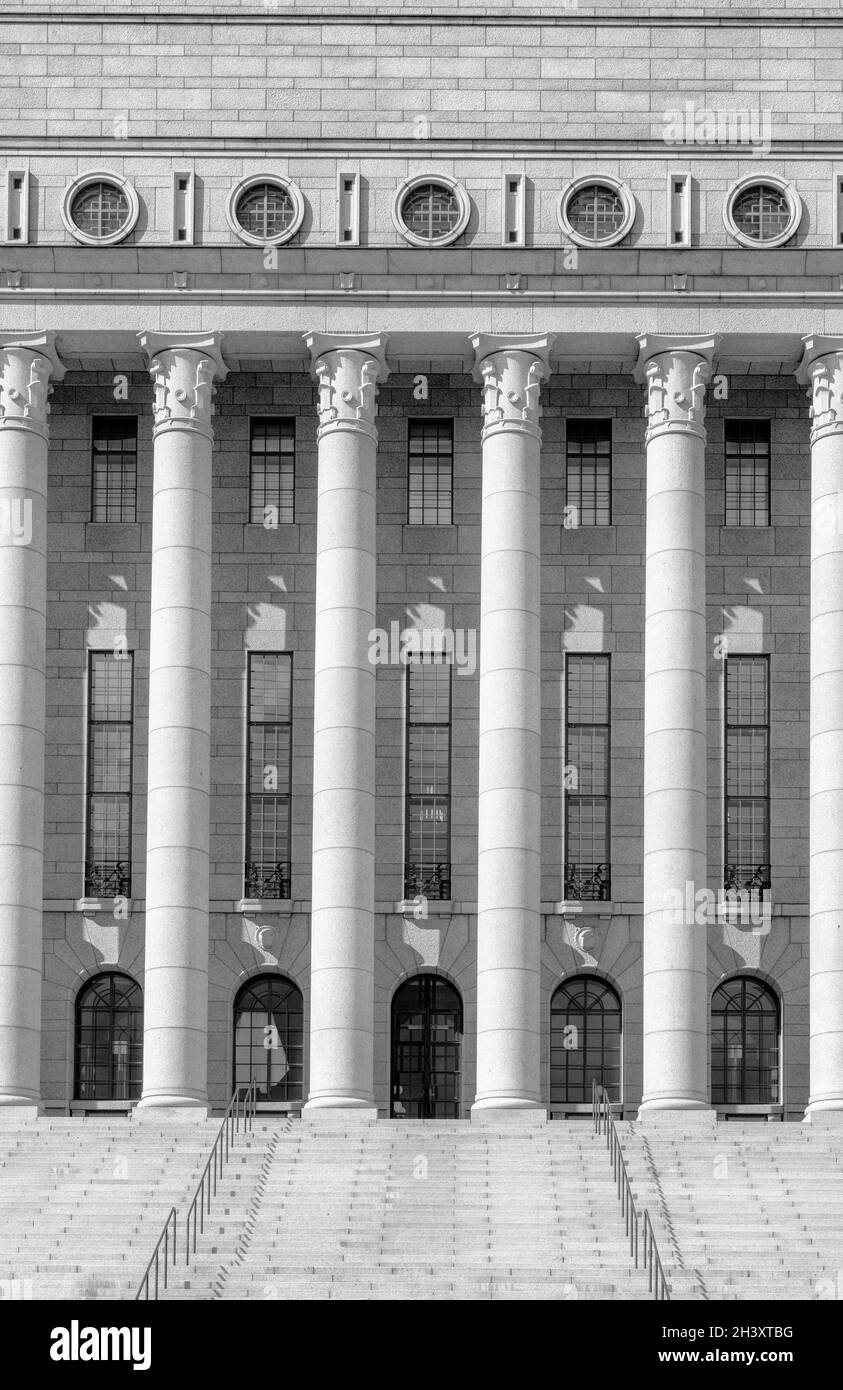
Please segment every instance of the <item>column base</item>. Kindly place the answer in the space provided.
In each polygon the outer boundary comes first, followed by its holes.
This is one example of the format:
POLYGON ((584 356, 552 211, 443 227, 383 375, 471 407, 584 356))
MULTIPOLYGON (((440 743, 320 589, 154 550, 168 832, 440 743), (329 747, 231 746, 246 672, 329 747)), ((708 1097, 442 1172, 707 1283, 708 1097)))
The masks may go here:
POLYGON ((0 1128, 10 1128, 22 1124, 32 1124, 44 1115, 43 1106, 30 1100, 23 1101, 4 1098, 0 1102, 0 1128))
POLYGON ((546 1124, 548 1120, 548 1110, 539 1104, 532 1103, 519 1106, 512 1106, 505 1103, 485 1102, 475 1103, 471 1110, 471 1123, 489 1127, 534 1126, 546 1124))
POLYGON ((810 1124, 816 1127, 843 1127, 843 1100, 835 1100, 832 1101, 809 1102, 802 1123, 810 1124))
POLYGON ((301 1111, 301 1122, 307 1126, 334 1129, 373 1123, 378 1119, 378 1107, 368 1104, 364 1105, 351 1102, 328 1102, 319 1101, 313 1102, 308 1101, 301 1111))
POLYGON ((207 1103, 176 1096, 163 1096, 146 1099, 141 1099, 132 1111, 132 1119, 138 1123, 160 1124, 173 1123, 189 1124, 206 1122, 210 1116, 210 1109, 207 1103))
POLYGON ((716 1127, 718 1122, 718 1114, 715 1108, 701 1102, 681 1100, 660 1099, 642 1102, 639 1108, 636 1122, 647 1126, 679 1129, 688 1128, 696 1130, 716 1127))

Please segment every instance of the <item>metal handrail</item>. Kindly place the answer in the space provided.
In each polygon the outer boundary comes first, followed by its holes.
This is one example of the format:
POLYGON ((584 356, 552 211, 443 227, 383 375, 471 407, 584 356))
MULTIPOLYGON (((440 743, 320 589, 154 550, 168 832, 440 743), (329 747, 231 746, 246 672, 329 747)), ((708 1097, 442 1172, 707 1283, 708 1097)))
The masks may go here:
POLYGON ((177 1217, 176 1208, 172 1207, 168 1215, 135 1297, 135 1300, 150 1300, 150 1274, 154 1265, 154 1292, 152 1296, 154 1300, 158 1300, 159 1282, 160 1253, 162 1242, 164 1246, 163 1275, 163 1286, 166 1290, 168 1283, 168 1271, 170 1255, 170 1227, 172 1223, 172 1260, 174 1269, 176 1264, 177 1217))
MULTIPOLYGON (((254 1077, 249 1084, 236 1087, 227 1108, 185 1219, 185 1262, 189 1267, 191 1250, 191 1219, 193 1224, 192 1252, 197 1253, 197 1221, 199 1234, 203 1233, 205 1215, 210 1214, 212 1197, 216 1195, 218 1181, 242 1123, 245 1132, 251 1131, 257 1107, 257 1082, 254 1077)), ((168 1265, 171 1258, 174 1270, 176 1263, 176 1245, 177 1211, 172 1207, 135 1297, 136 1300, 150 1298, 149 1277, 153 1264, 155 1269, 154 1299, 158 1299, 160 1247, 164 1243, 164 1264, 163 1287, 168 1287, 168 1265), (168 1232, 172 1220, 172 1256, 168 1232)))
POLYGON ((185 1219, 185 1264, 190 1265, 190 1226, 193 1218, 193 1254, 197 1247, 197 1214, 199 1219, 199 1234, 204 1232, 204 1216, 210 1213, 212 1196, 216 1195, 218 1175, 221 1176, 223 1167, 229 1156, 229 1148, 234 1146, 235 1135, 239 1132, 241 1112, 244 1124, 244 1132, 250 1131, 256 1110, 257 1083, 254 1078, 248 1085, 239 1086, 235 1089, 185 1219))
POLYGON ((645 1265, 648 1269, 648 1286, 657 1301, 670 1301, 669 1289, 659 1253, 648 1210, 644 1210, 644 1237, 645 1265))
MULTIPOLYGON (((606 1147, 609 1152, 626 1231, 630 1244, 630 1254, 637 1270, 639 1258, 639 1217, 618 1132, 607 1091, 592 1080, 592 1116, 595 1135, 606 1134, 606 1147)), ((643 1239, 640 1245, 643 1268, 648 1270, 648 1287, 656 1300, 670 1301, 670 1292, 659 1253, 649 1212, 645 1207, 643 1214, 643 1239)))

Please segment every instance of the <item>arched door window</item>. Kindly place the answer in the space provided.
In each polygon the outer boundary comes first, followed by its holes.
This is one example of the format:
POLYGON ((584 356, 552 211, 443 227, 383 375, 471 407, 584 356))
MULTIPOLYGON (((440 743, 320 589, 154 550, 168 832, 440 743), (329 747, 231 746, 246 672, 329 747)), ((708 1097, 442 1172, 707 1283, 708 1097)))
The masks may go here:
POLYGON ((462 1002, 456 987, 437 975, 423 974, 407 980, 395 993, 392 1006, 392 1116, 398 1118, 460 1118, 461 1046, 463 1026, 462 1002))
POLYGON ((257 1081, 257 1099, 262 1102, 302 1100, 303 1090, 303 1001, 301 992, 293 982, 283 976, 263 975, 254 978, 241 988, 235 1000, 234 1085, 246 1085, 255 1077, 257 1081))
POLYGON ((715 989, 712 1000, 711 1041, 712 1104, 775 1104, 779 1098, 779 1007, 775 994, 764 982, 752 977, 741 976, 725 981, 715 989))
POLYGON ((76 1099, 90 1101, 140 1099, 142 1088, 143 1033, 143 1007, 141 987, 130 977, 116 973, 105 973, 92 978, 79 993, 76 1004, 75 1071, 74 1091, 76 1099))
POLYGON ((620 997, 610 985, 593 976, 578 976, 559 985, 553 995, 551 1003, 550 1056, 550 1106, 591 1103, 593 1079, 606 1089, 612 1102, 621 1100, 621 1027, 622 1015, 620 997))

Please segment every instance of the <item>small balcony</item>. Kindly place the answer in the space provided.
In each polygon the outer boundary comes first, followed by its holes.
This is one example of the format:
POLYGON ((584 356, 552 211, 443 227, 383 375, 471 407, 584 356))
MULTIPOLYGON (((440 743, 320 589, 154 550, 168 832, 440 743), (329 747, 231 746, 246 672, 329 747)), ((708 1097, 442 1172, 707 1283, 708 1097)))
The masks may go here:
POLYGON ((281 862, 270 865, 250 862, 246 862, 244 880, 244 898, 250 900, 288 900, 291 895, 291 862, 281 862))
POLYGON ((96 899, 129 897, 131 892, 131 863, 127 861, 111 861, 99 863, 87 863, 85 869, 85 898, 96 899))
POLYGON ((749 863, 733 863, 725 865, 724 876, 724 892, 745 894, 752 900, 761 900, 768 894, 771 887, 771 864, 756 865, 749 863))
POLYGON ((404 899, 420 896, 433 900, 449 901, 451 897, 451 867, 450 863, 416 865, 410 864, 405 865, 404 878, 404 899))
POLYGON ((564 896, 566 901, 609 901, 611 897, 611 865, 605 862, 597 864, 582 863, 578 864, 570 863, 565 865, 564 874, 564 896))

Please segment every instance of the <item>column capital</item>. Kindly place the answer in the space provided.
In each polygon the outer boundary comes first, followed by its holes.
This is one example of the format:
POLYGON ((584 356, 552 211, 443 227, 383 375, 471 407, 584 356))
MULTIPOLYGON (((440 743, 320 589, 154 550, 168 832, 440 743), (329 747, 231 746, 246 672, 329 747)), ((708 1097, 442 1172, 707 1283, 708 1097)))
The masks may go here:
POLYGON ((27 334, 0 334, 0 428, 10 428, 33 432, 47 440, 48 436, 47 418, 49 410, 48 397, 52 390, 51 378, 60 381, 65 374, 65 367, 58 356, 55 346, 55 334, 50 332, 27 334))
POLYGON ((228 370, 221 352, 222 335, 218 333, 179 333, 143 332, 138 335, 141 346, 149 358, 149 370, 155 385, 154 416, 154 437, 168 430, 192 430, 212 439, 211 418, 213 407, 214 381, 224 379, 228 370))
POLYGON ((319 385, 319 439, 329 432, 353 430, 377 439, 375 424, 377 386, 390 374, 386 358, 387 334, 358 337, 349 335, 317 332, 304 335, 312 360, 312 371, 319 385))
POLYGON ((641 334, 637 336, 639 354, 634 373, 635 380, 648 388, 645 414, 648 420, 647 442, 661 434, 679 432, 694 434, 704 440, 705 386, 711 376, 719 341, 717 336, 701 338, 690 335, 641 334))
POLYGON ((531 434, 540 439, 540 383, 549 376, 549 354, 555 335, 529 336, 476 333, 470 339, 475 355, 473 378, 483 386, 483 439, 487 438, 490 433, 520 431, 531 434))
POLYGON ((797 380, 808 387, 807 394, 810 400, 811 444, 829 435, 843 434, 843 336, 809 335, 803 338, 803 355, 796 372, 797 380))

